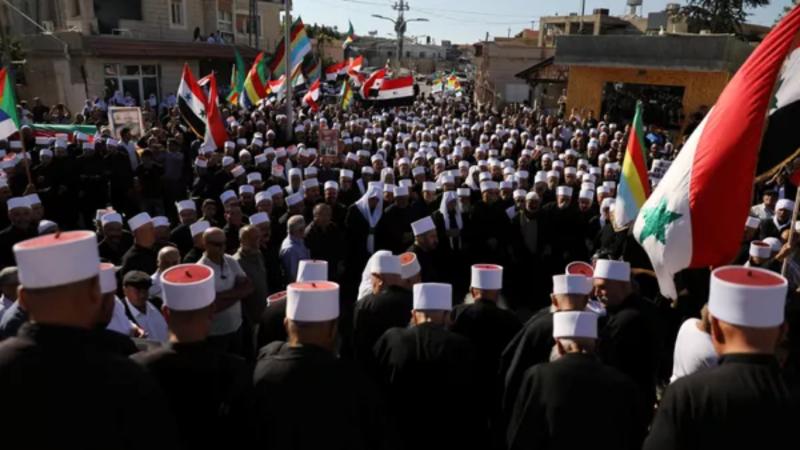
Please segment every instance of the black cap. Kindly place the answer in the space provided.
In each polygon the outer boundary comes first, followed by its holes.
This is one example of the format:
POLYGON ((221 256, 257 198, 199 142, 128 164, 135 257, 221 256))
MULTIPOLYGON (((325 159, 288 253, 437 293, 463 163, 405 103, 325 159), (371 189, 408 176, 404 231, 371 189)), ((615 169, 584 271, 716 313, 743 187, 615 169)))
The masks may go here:
POLYGON ((152 283, 151 277, 144 272, 135 270, 126 273, 123 279, 123 286, 132 286, 142 288, 149 288, 152 283))

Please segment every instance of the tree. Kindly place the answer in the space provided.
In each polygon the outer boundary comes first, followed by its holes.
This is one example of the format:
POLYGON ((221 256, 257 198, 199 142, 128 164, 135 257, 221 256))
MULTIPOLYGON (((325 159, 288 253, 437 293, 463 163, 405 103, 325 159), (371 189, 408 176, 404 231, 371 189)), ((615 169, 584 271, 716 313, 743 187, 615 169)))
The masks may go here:
POLYGON ((713 33, 729 33, 742 36, 742 26, 749 14, 745 10, 769 5, 769 0, 688 0, 688 5, 682 8, 682 14, 687 17, 689 27, 691 31, 709 30, 713 33))

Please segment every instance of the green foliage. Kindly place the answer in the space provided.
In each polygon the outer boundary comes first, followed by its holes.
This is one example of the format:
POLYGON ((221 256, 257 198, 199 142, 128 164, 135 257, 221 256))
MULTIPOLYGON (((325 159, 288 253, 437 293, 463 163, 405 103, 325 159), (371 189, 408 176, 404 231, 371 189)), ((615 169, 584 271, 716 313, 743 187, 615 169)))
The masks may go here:
POLYGON ((688 0, 687 6, 683 7, 681 11, 687 18, 690 31, 709 30, 713 33, 728 33, 742 36, 742 26, 745 22, 748 14, 745 9, 767 6, 770 0, 688 0))

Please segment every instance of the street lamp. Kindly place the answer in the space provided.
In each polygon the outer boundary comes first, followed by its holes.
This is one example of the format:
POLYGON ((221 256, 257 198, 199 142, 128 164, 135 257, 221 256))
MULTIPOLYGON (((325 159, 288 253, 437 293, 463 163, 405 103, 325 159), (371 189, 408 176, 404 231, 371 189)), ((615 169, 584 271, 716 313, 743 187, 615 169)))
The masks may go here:
POLYGON ((407 23, 412 22, 428 22, 428 18, 419 18, 405 19, 401 13, 396 20, 394 19, 376 14, 372 14, 373 17, 389 21, 394 24, 394 29, 397 35, 398 40, 397 47, 397 56, 398 64, 402 60, 403 54, 403 48, 404 34, 407 28, 407 23))

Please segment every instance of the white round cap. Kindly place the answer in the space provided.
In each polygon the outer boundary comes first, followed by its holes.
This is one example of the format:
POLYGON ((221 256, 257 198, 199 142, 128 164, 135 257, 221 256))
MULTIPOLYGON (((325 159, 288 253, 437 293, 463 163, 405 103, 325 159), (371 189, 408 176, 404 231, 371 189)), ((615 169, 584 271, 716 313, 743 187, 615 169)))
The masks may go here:
POLYGON ((399 257, 390 253, 375 254, 377 255, 372 260, 370 271, 374 274, 394 274, 401 275, 402 273, 401 262, 399 257))
POLYGON ((134 216, 128 220, 128 225, 131 232, 135 231, 139 228, 149 223, 152 223, 152 219, 150 215, 146 212, 142 212, 134 216))
POLYGON ((763 241, 752 241, 749 248, 749 255, 752 257, 756 257, 764 259, 769 259, 772 253, 771 246, 767 243, 763 241))
POLYGON ((196 211, 196 206, 193 200, 182 200, 176 203, 176 208, 179 213, 183 211, 188 210, 196 211))
POLYGON ((435 229, 434 223, 430 215, 411 223, 412 231, 415 236, 419 236, 424 234, 435 229))
POLYGON ((558 295, 587 295, 591 292, 593 287, 592 283, 592 279, 582 275, 577 275, 565 274, 563 275, 555 275, 552 277, 553 285, 553 294, 558 295))
POLYGON ((114 265, 110 263, 100 263, 99 267, 99 271, 100 289, 101 294, 105 294, 115 292, 117 288, 117 281, 115 269, 114 265))
POLYGON ((572 196, 572 188, 568 186, 558 186, 556 190, 556 194, 559 196, 572 196))
POLYGON ((100 220, 101 221, 101 225, 104 226, 107 224, 112 223, 117 223, 122 224, 122 217, 119 213, 113 212, 109 213, 107 213, 102 216, 100 220))
POLYGON ((315 281, 311 282, 298 282, 290 284, 287 288, 286 311, 286 316, 289 320, 304 322, 322 322, 337 319, 339 315, 339 285, 335 283, 326 281, 315 281))
POLYGON ((748 216, 745 225, 746 228, 758 229, 760 226, 761 221, 758 217, 748 216))
POLYGON ((409 279, 416 275, 420 273, 421 267, 418 261, 415 253, 411 252, 407 252, 399 255, 399 259, 401 264, 401 275, 403 280, 409 279))
POLYGON ((305 260, 300 260, 298 265, 297 278, 297 282, 324 281, 328 281, 328 263, 324 260, 315 260, 307 259, 305 260))
POLYGON ((784 310, 788 286, 787 279, 771 271, 758 268, 735 266, 724 266, 714 270, 711 275, 709 294, 709 312, 718 319, 734 325, 750 327, 773 327, 782 324, 784 320, 784 310))
POLYGON ((265 212, 259 212, 249 216, 249 221, 250 225, 258 225, 264 223, 269 223, 270 219, 267 213, 265 212))
POLYGON ((237 198, 237 197, 236 193, 232 190, 225 190, 220 196, 220 200, 223 205, 229 201, 237 198))
POLYGON ((12 246, 18 270, 20 284, 26 288, 31 289, 55 287, 89 279, 99 274, 99 259, 96 235, 89 231, 71 231, 62 233, 48 234, 20 242, 12 246))
POLYGON ((190 224, 190 233, 192 237, 204 232, 204 231, 210 227, 210 222, 203 220, 190 224))
POLYGON ((597 321, 598 315, 592 312, 576 311, 561 311, 553 313, 553 338, 584 338, 597 339, 597 321))
POLYGON ((503 286, 503 266, 492 264, 476 264, 471 266, 471 287, 486 290, 500 290, 503 286))
POLYGON ((169 227, 170 225, 169 219, 165 216, 157 216, 152 219, 153 226, 156 227, 169 227))
POLYGON ((565 274, 570 275, 582 275, 591 279, 594 275, 594 269, 591 264, 581 261, 576 261, 568 264, 565 269, 565 274))
POLYGON ((628 282, 630 281, 630 265, 628 262, 622 261, 602 259, 598 259, 595 263, 594 270, 594 277, 597 278, 628 282))
POLYGON ((199 310, 212 304, 216 296, 213 270, 205 265, 195 264, 181 264, 169 268, 161 274, 162 294, 164 303, 169 309, 177 311, 186 311, 199 310))
POLYGON ((413 286, 413 309, 418 310, 443 310, 448 311, 452 309, 452 285, 444 283, 418 283, 413 286))

